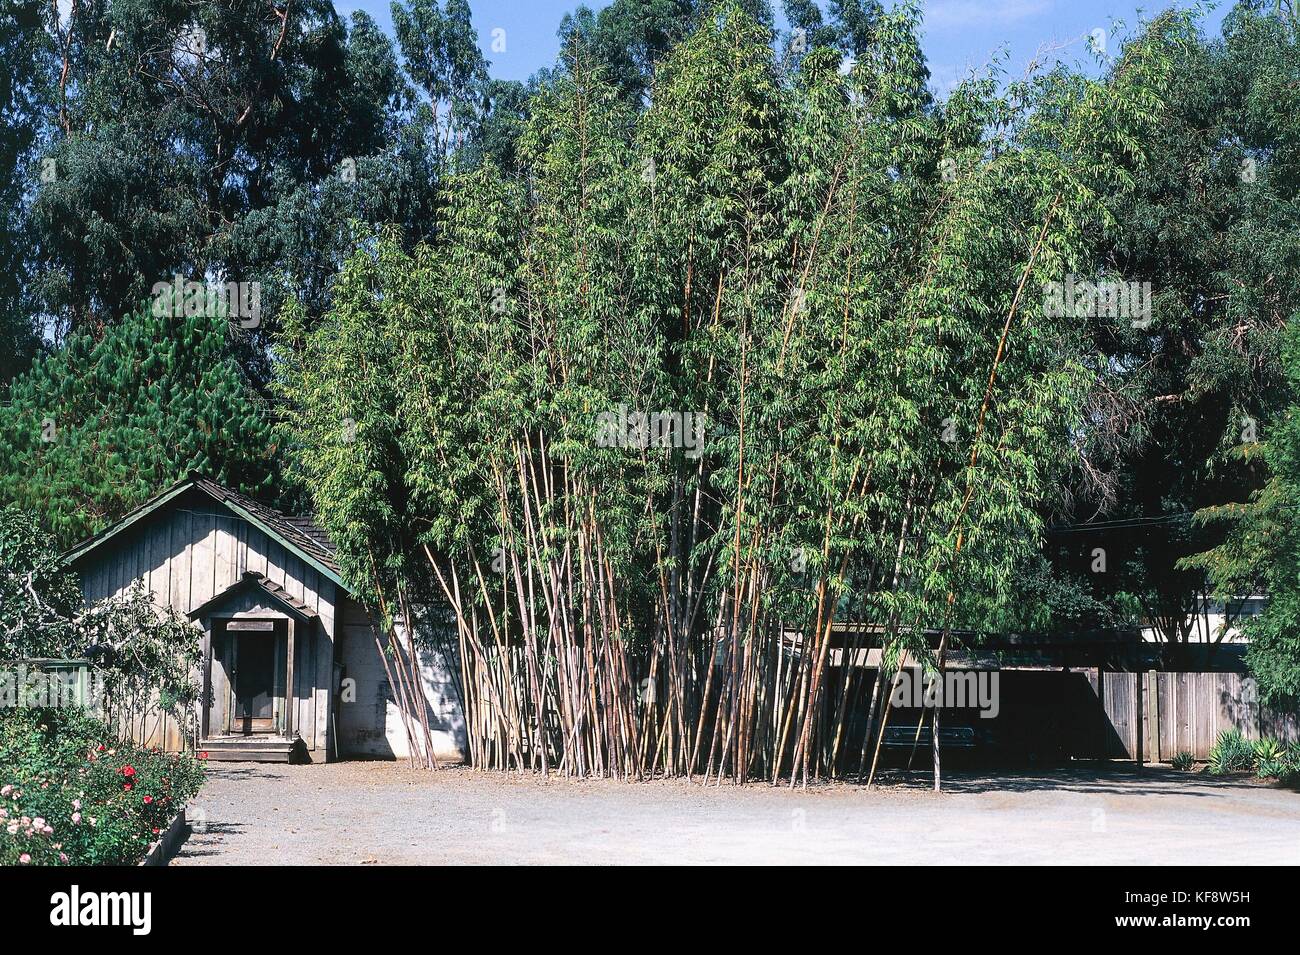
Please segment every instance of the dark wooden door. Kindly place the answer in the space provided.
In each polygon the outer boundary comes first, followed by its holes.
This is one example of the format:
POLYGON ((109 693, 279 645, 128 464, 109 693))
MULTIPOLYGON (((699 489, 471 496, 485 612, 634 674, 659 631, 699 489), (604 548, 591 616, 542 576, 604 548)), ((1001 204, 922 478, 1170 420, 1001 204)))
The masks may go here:
POLYGON ((235 640, 234 716, 231 730, 245 734, 274 732, 275 726, 275 689, 276 641, 274 632, 236 632, 231 633, 235 640))

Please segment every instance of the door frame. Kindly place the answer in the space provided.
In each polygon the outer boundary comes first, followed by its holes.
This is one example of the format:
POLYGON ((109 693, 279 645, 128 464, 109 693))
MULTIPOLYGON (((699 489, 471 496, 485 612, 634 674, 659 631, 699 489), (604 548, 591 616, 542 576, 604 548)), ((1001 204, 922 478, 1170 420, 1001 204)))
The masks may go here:
POLYGON ((202 716, 202 733, 206 739, 213 731, 223 735, 274 735, 293 736, 295 723, 294 663, 296 622, 291 615, 263 614, 210 618, 207 648, 203 664, 206 698, 202 716), (243 731, 235 714, 237 675, 237 638, 241 633, 264 634, 276 642, 272 670, 272 727, 268 730, 243 731), (212 712, 216 702, 216 688, 213 678, 213 662, 219 662, 224 672, 224 702, 219 726, 212 726, 212 712), (268 633, 263 626, 270 622, 273 629, 268 633))
MULTIPOLYGON (((282 621, 277 619, 230 620, 226 627, 226 649, 228 656, 229 692, 226 706, 228 735, 274 735, 279 730, 282 716, 286 707, 284 695, 280 691, 279 678, 283 671, 283 637, 287 638, 282 621), (265 674, 270 715, 254 717, 243 712, 240 690, 240 675, 246 664, 241 661, 241 656, 251 659, 250 643, 261 643, 271 641, 269 665, 265 674)), ((258 663, 266 667, 266 656, 260 656, 258 663)))

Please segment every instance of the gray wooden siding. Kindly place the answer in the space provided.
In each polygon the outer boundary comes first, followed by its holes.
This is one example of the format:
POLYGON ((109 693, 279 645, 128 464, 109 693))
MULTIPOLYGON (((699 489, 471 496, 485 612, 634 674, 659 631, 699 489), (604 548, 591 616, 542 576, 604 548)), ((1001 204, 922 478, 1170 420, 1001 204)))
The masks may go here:
POLYGON ((217 505, 206 507, 180 507, 164 509, 85 559, 79 568, 85 597, 89 602, 122 593, 137 579, 152 591, 157 602, 187 613, 238 581, 246 570, 262 573, 329 621, 328 631, 332 636, 336 586, 332 581, 259 530, 217 505))

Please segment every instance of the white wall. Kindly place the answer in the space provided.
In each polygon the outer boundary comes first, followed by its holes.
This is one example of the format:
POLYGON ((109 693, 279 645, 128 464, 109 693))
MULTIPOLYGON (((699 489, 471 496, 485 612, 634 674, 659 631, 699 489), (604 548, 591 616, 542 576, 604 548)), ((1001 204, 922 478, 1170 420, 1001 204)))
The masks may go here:
MULTIPOLYGON (((1250 618, 1263 612, 1267 604, 1267 596, 1254 595, 1247 598, 1233 598, 1229 605, 1233 615, 1233 624, 1225 629, 1226 615, 1223 603, 1216 600, 1200 603, 1189 636, 1192 643, 1247 643, 1240 627, 1250 618)), ((1142 638, 1148 642, 1159 642, 1160 638, 1154 627, 1141 627, 1142 638)))
MULTIPOLYGON (((407 758, 409 746, 401 714, 389 686, 388 677, 364 609, 354 600, 345 597, 340 604, 341 659, 344 669, 345 688, 345 695, 338 708, 338 726, 341 756, 407 758), (355 694, 355 700, 349 703, 347 696, 355 694)), ((422 653, 421 673, 435 755, 441 761, 459 761, 462 757, 465 738, 464 720, 450 667, 455 661, 443 661, 436 652, 422 653)))

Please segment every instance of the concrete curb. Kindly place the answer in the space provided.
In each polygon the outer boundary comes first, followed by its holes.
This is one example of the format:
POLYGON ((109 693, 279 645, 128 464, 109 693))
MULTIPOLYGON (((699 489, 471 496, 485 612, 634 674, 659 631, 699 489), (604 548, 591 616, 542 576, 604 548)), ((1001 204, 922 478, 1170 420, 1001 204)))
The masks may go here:
POLYGON ((166 866, 188 833, 188 828, 186 820, 186 809, 182 808, 159 838, 151 844, 145 857, 137 864, 141 867, 154 866, 166 866))

